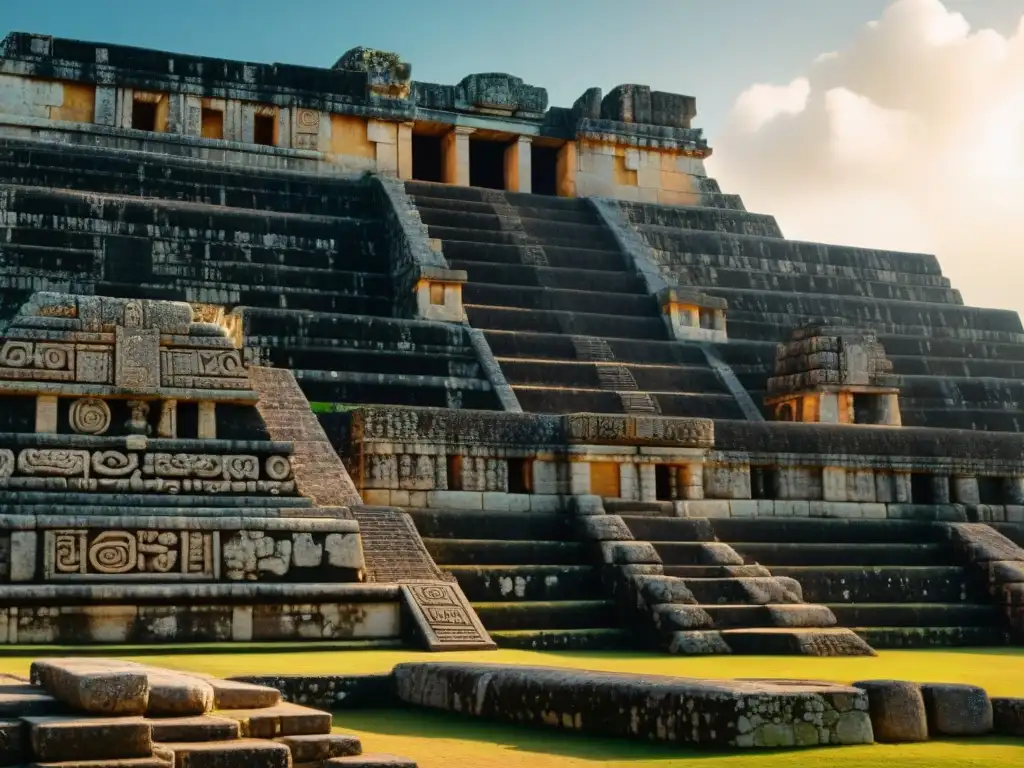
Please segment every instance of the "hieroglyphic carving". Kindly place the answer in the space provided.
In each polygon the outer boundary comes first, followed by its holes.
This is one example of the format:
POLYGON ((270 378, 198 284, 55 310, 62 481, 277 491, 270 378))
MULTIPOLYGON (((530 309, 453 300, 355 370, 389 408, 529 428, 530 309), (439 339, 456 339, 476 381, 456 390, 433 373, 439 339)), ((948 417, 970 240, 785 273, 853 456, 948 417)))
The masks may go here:
POLYGON ((47 342, 32 343, 34 342, 7 340, 0 349, 0 378, 15 379, 32 379, 52 381, 67 381, 74 379, 75 358, 73 345, 47 342))
POLYGON ((17 463, 17 469, 19 473, 32 476, 84 477, 88 475, 90 455, 89 451, 81 450, 53 449, 35 449, 29 448, 21 451, 18 456, 17 463))
POLYGON ((683 447, 708 448, 713 447, 714 425, 711 420, 696 418, 680 418, 653 416, 632 416, 585 414, 571 414, 566 417, 568 439, 573 442, 612 443, 650 443, 683 447))
POLYGON ((269 479, 279 481, 288 480, 291 476, 291 465, 289 460, 283 456, 269 456, 265 462, 265 473, 269 479))
POLYGON ((296 132, 302 134, 318 134, 320 129, 320 122, 321 116, 318 110, 300 108, 296 110, 296 132))
POLYGON ((93 472, 98 476, 107 477, 123 477, 131 475, 139 466, 139 456, 135 453, 126 454, 119 451, 111 450, 107 451, 99 451, 93 454, 91 463, 93 472))
POLYGON ((15 469, 15 457, 13 451, 6 449, 0 449, 0 479, 6 478, 11 476, 15 469))
POLYGON ((99 435, 108 431, 111 423, 111 413, 109 407, 104 401, 97 399, 80 399, 71 404, 69 412, 69 422, 72 430, 81 434, 99 435))
POLYGON ((173 531, 141 530, 137 531, 58 530, 46 532, 45 567, 44 572, 47 579, 65 579, 85 576, 110 577, 129 577, 144 574, 175 576, 179 578, 201 579, 214 577, 214 534, 195 531, 173 531))
POLYGON ((144 322, 142 305, 137 302, 130 302, 125 305, 123 325, 115 328, 116 356, 115 385, 131 389, 156 387, 160 386, 160 331, 155 328, 147 329, 142 327, 144 322))
POLYGON ((470 607, 465 597, 456 585, 442 582, 416 582, 402 585, 402 592, 411 614, 430 649, 456 650, 461 649, 488 649, 496 646, 470 607))
POLYGON ((93 383, 108 384, 112 383, 112 357, 110 348, 95 346, 76 345, 75 381, 83 383, 93 383))
POLYGON ((16 341, 7 340, 0 349, 0 366, 12 368, 21 368, 30 367, 34 360, 34 344, 30 342, 16 341))
POLYGON ((36 343, 35 348, 34 360, 36 368, 51 371, 73 371, 74 353, 74 347, 68 344, 36 343))

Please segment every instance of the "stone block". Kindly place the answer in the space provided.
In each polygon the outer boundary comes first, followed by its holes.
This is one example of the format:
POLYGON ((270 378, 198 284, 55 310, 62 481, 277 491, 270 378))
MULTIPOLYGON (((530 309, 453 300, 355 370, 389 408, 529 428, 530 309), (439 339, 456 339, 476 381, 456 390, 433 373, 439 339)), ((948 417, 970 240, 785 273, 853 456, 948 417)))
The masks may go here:
POLYGON ((483 509, 483 496, 482 492, 436 490, 427 492, 427 507, 454 510, 474 511, 483 509))
POLYGON ((150 691, 146 714, 152 717, 179 717, 205 714, 213 709, 215 697, 213 687, 208 683, 198 678, 165 670, 148 668, 143 670, 149 679, 150 691))
POLYGON ((1020 737, 1024 736, 1024 698, 1008 698, 1000 697, 991 699, 993 711, 993 723, 994 731, 997 735, 1020 737))
POLYGON ((897 743, 920 742, 928 740, 928 725, 925 705, 920 685, 911 682, 888 680, 872 680, 853 683, 853 686, 866 691, 868 695, 869 709, 875 740, 884 743, 897 743))
POLYGON ((69 707, 48 694, 38 686, 34 686, 16 679, 0 676, 0 718, 36 715, 64 714, 69 711, 69 707))
POLYGON ((772 626, 791 628, 811 628, 834 627, 838 621, 830 609, 822 605, 799 603, 801 604, 769 605, 764 607, 771 618, 772 626))
POLYGON ((717 500, 705 499, 688 501, 676 502, 676 513, 678 517, 719 519, 731 517, 730 502, 726 500, 717 500))
POLYGON ((578 516, 603 515, 605 511, 602 497, 595 495, 584 494, 571 496, 571 512, 578 516))
POLYGON ((775 517, 801 517, 805 518, 810 516, 810 501, 789 500, 787 501, 776 501, 774 507, 774 513, 775 517))
POLYGON ((417 768, 417 763, 409 758, 387 754, 379 753, 377 754, 366 754, 355 756, 339 757, 330 759, 323 763, 323 768, 417 768))
POLYGON ((704 609, 697 605, 673 604, 652 605, 651 614, 655 627, 659 630, 665 632, 687 631, 711 629, 715 626, 712 618, 704 609))
POLYGON ((958 684, 925 684, 921 686, 927 714, 929 734, 933 738, 941 736, 961 737, 986 735, 993 730, 993 706, 984 689, 975 686, 958 684))
POLYGON ((279 690, 267 686, 202 676, 213 689, 216 709, 220 710, 229 709, 254 709, 272 707, 281 703, 281 696, 279 690))
POLYGON ((574 526, 577 539, 584 541, 631 541, 635 538, 621 517, 612 515, 596 515, 577 519, 574 526))
POLYGON ((661 559, 653 545, 646 542, 627 541, 626 542, 599 542, 602 562, 613 565, 642 564, 661 564, 661 559))
POLYGON ((647 605, 669 604, 682 605, 696 605, 697 602, 692 593, 687 587, 684 579, 675 577, 650 575, 633 577, 632 584, 639 598, 647 605))
POLYGON ((667 649, 668 653, 676 655, 699 655, 730 654, 731 650, 728 645, 722 638, 720 633, 716 631, 678 631, 671 634, 667 649))
POLYGON ((197 742, 230 740, 239 738, 239 725, 236 720, 212 715, 175 718, 170 717, 147 719, 152 729, 152 741, 157 742, 197 742))
POLYGON ((139 758, 152 756, 151 727, 142 717, 101 717, 49 716, 23 718, 30 728, 30 741, 35 761, 42 763, 54 763, 68 761, 139 758))
POLYGON ((36 577, 37 563, 37 547, 38 535, 36 531, 12 531, 10 538, 10 579, 12 583, 33 581, 36 577))
POLYGON ((124 759, 78 760, 71 760, 58 763, 31 763, 31 768, 174 768, 173 757, 170 753, 161 753, 149 757, 124 759))
POLYGON ((271 739, 284 736, 331 733, 331 717, 329 713, 293 704, 283 703, 272 707, 261 709, 237 710, 220 710, 217 715, 238 721, 241 735, 245 738, 271 739))
POLYGON ((309 762, 317 762, 337 757, 359 755, 362 751, 361 743, 358 737, 342 734, 328 734, 324 735, 299 735, 282 737, 276 740, 289 748, 294 763, 309 762))
POLYGON ((0 720, 0 766, 14 766, 26 764, 30 761, 30 752, 27 729, 21 720, 0 720))
POLYGON ((292 768, 290 751, 287 746, 271 741, 244 738, 232 741, 200 742, 185 743, 181 742, 162 743, 158 746, 161 752, 173 754, 175 768, 292 768))
POLYGON ((758 513, 758 501, 754 500, 734 500, 729 502, 730 517, 745 518, 750 518, 757 517, 758 513))
POLYGON ((80 711, 98 715, 125 716, 144 714, 147 709, 150 691, 149 680, 145 673, 139 670, 119 669, 85 659, 56 659, 32 662, 31 675, 33 682, 43 686, 53 697, 80 711))

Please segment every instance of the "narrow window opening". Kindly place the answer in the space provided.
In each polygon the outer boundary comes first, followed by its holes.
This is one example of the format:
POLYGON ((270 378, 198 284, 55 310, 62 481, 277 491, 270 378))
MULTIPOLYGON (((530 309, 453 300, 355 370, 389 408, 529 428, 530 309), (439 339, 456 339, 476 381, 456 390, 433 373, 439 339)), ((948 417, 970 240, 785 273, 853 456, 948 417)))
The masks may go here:
POLYGON ((133 100, 132 109, 132 128, 138 130, 152 132, 156 132, 157 116, 157 103, 153 101, 147 101, 133 100))
POLYGON ((272 115, 256 114, 254 117, 254 143, 259 145, 268 146, 274 146, 275 120, 272 115))

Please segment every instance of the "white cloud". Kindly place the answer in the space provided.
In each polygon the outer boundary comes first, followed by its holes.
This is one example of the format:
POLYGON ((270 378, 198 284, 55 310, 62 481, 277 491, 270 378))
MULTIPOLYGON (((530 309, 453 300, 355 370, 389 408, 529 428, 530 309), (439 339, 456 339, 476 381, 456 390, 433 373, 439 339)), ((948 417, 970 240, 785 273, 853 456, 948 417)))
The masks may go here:
POLYGON ((895 0, 878 20, 863 26, 845 49, 824 54, 808 64, 807 74, 786 85, 756 84, 739 96, 707 167, 727 192, 741 193, 749 210, 775 214, 788 237, 891 249, 934 252, 967 303, 1024 310, 1024 19, 1010 38, 989 30, 972 30, 961 14, 951 12, 938 0, 895 0))

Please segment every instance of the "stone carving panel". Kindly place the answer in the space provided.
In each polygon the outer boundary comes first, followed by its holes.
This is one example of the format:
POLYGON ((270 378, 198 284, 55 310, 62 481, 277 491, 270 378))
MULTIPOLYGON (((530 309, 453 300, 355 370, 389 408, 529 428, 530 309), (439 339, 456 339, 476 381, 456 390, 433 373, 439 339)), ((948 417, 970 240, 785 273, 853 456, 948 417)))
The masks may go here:
POLYGON ((0 378, 48 381, 74 381, 75 371, 75 352, 74 345, 45 342, 34 342, 6 340, 0 350, 0 378))
POLYGON ((239 350, 168 349, 162 352, 163 369, 162 382, 164 386, 217 389, 238 388, 247 388, 247 379, 239 350))
POLYGON ((72 431, 80 434, 99 435, 106 433, 109 429, 111 424, 111 413, 109 407, 104 401, 97 399, 80 399, 71 404, 69 414, 69 420, 72 431))
POLYGON ((270 575, 280 577, 287 573, 291 564, 293 544, 289 533, 287 538, 276 539, 272 536, 260 531, 241 531, 223 544, 224 575, 227 579, 235 581, 257 581, 261 576, 270 575))
POLYGON ((441 582, 417 582, 402 585, 402 592, 413 617, 431 650, 445 650, 493 648, 494 644, 457 586, 441 582))
POLYGON ((321 115, 318 110, 300 108, 296 110, 296 132, 300 134, 311 134, 315 135, 319 134, 321 115))
POLYGON ((115 386, 131 389, 145 389, 160 387, 160 335, 157 329, 118 327, 116 331, 116 359, 115 386))
POLYGON ((146 577, 152 579, 211 579, 215 577, 215 532, 140 530, 136 531, 116 530, 109 531, 72 529, 45 531, 44 575, 47 580, 70 580, 93 577, 107 579, 146 577))
POLYGON ((0 479, 4 479, 9 477, 15 472, 15 456, 12 450, 6 449, 0 449, 0 479))

